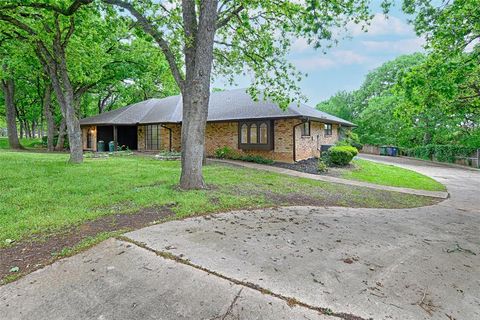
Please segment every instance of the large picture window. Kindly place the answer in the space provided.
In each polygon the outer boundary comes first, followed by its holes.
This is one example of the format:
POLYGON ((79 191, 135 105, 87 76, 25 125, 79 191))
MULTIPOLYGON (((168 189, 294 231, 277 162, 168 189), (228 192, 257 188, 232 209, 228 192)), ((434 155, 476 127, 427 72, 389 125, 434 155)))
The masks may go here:
POLYGON ((160 148, 160 132, 161 126, 159 125, 147 125, 146 128, 146 133, 145 137, 146 141, 146 149, 149 150, 159 150, 160 148))
POLYGON ((239 148, 247 150, 269 150, 273 149, 273 137, 272 120, 259 120, 257 121, 245 121, 239 122, 239 148))

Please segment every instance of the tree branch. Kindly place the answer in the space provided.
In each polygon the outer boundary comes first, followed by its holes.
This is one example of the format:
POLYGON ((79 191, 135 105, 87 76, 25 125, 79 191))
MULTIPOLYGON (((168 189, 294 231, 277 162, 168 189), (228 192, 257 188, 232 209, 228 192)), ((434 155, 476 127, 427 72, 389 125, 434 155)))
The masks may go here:
POLYGON ((239 14, 244 8, 244 7, 242 4, 235 9, 229 13, 226 17, 222 19, 217 22, 216 27, 217 30, 223 27, 228 24, 231 19, 239 14))
POLYGON ((20 7, 25 7, 37 9, 43 9, 53 11, 63 15, 68 16, 73 15, 81 6, 89 4, 95 0, 76 0, 66 9, 62 8, 56 5, 44 3, 18 3, 5 5, 0 7, 0 11, 16 9, 20 7))
POLYGON ((101 0, 105 3, 109 4, 123 8, 127 10, 134 16, 138 23, 143 29, 146 33, 153 37, 154 39, 160 47, 166 58, 171 70, 175 80, 181 91, 183 91, 184 85, 184 79, 182 74, 176 62, 175 56, 170 48, 169 44, 164 38, 162 33, 158 31, 150 21, 131 4, 125 1, 119 0, 101 0))

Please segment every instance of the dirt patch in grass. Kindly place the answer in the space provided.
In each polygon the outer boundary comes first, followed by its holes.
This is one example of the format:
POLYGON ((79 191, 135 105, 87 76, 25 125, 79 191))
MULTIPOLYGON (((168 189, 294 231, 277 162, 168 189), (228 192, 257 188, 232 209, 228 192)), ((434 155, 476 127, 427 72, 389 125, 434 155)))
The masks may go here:
POLYGON ((3 284, 8 278, 23 275, 31 272, 51 263, 58 258, 58 253, 62 252, 65 248, 73 248, 83 241, 102 233, 123 230, 127 231, 144 227, 150 225, 151 223, 167 219, 175 215, 169 206, 157 207, 145 208, 133 214, 119 214, 102 217, 98 219, 86 222, 78 226, 70 228, 65 232, 48 235, 38 235, 30 239, 8 247, 0 249, 0 284, 3 284), (15 273, 10 271, 13 268, 18 268, 18 272, 15 273))

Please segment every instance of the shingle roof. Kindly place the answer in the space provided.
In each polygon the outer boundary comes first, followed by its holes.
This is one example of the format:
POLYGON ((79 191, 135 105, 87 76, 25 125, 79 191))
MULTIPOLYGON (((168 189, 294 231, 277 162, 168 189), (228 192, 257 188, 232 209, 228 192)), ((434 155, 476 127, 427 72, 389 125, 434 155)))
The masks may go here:
MULTIPOLYGON (((277 104, 264 100, 254 101, 244 89, 237 89, 235 90, 216 92, 212 92, 210 96, 208 121, 217 121, 250 119, 271 118, 300 117, 304 117, 328 123, 337 123, 346 126, 355 126, 354 124, 345 120, 315 109, 303 104, 292 103, 286 110, 280 109, 277 104)), ((151 99, 98 115, 80 120, 81 125, 125 125, 159 123, 178 123, 182 121, 182 100, 180 95, 159 99, 151 99)))

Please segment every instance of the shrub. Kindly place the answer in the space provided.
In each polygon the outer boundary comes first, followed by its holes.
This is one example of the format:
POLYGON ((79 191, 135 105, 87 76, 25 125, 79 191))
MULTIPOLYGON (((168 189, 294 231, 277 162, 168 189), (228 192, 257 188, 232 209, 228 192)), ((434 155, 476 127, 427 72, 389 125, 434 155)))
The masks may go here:
POLYGON ((364 147, 363 146, 360 142, 360 138, 359 138, 358 134, 350 130, 347 130, 345 134, 345 139, 342 141, 344 141, 349 145, 353 146, 354 147, 358 150, 360 150, 364 147))
POLYGON ((222 159, 226 159, 231 157, 234 155, 234 151, 230 148, 226 146, 225 146, 215 150, 215 156, 218 158, 222 159))
POLYGON ((240 160, 242 161, 253 162, 261 164, 271 164, 275 161, 256 155, 242 155, 238 153, 232 149, 226 146, 225 146, 215 150, 215 156, 216 158, 225 159, 240 160))
POLYGON ((240 160, 244 161, 257 163, 262 164, 273 164, 274 162, 273 160, 265 158, 260 156, 249 155, 245 155, 243 156, 239 156, 235 157, 235 160, 240 160))
POLYGON ((345 166, 349 164, 352 160, 358 153, 357 149, 351 146, 334 146, 329 149, 326 153, 324 159, 329 165, 345 166))
POLYGON ((327 172, 328 170, 328 166, 324 159, 320 158, 319 157, 317 166, 318 172, 323 173, 327 172))

